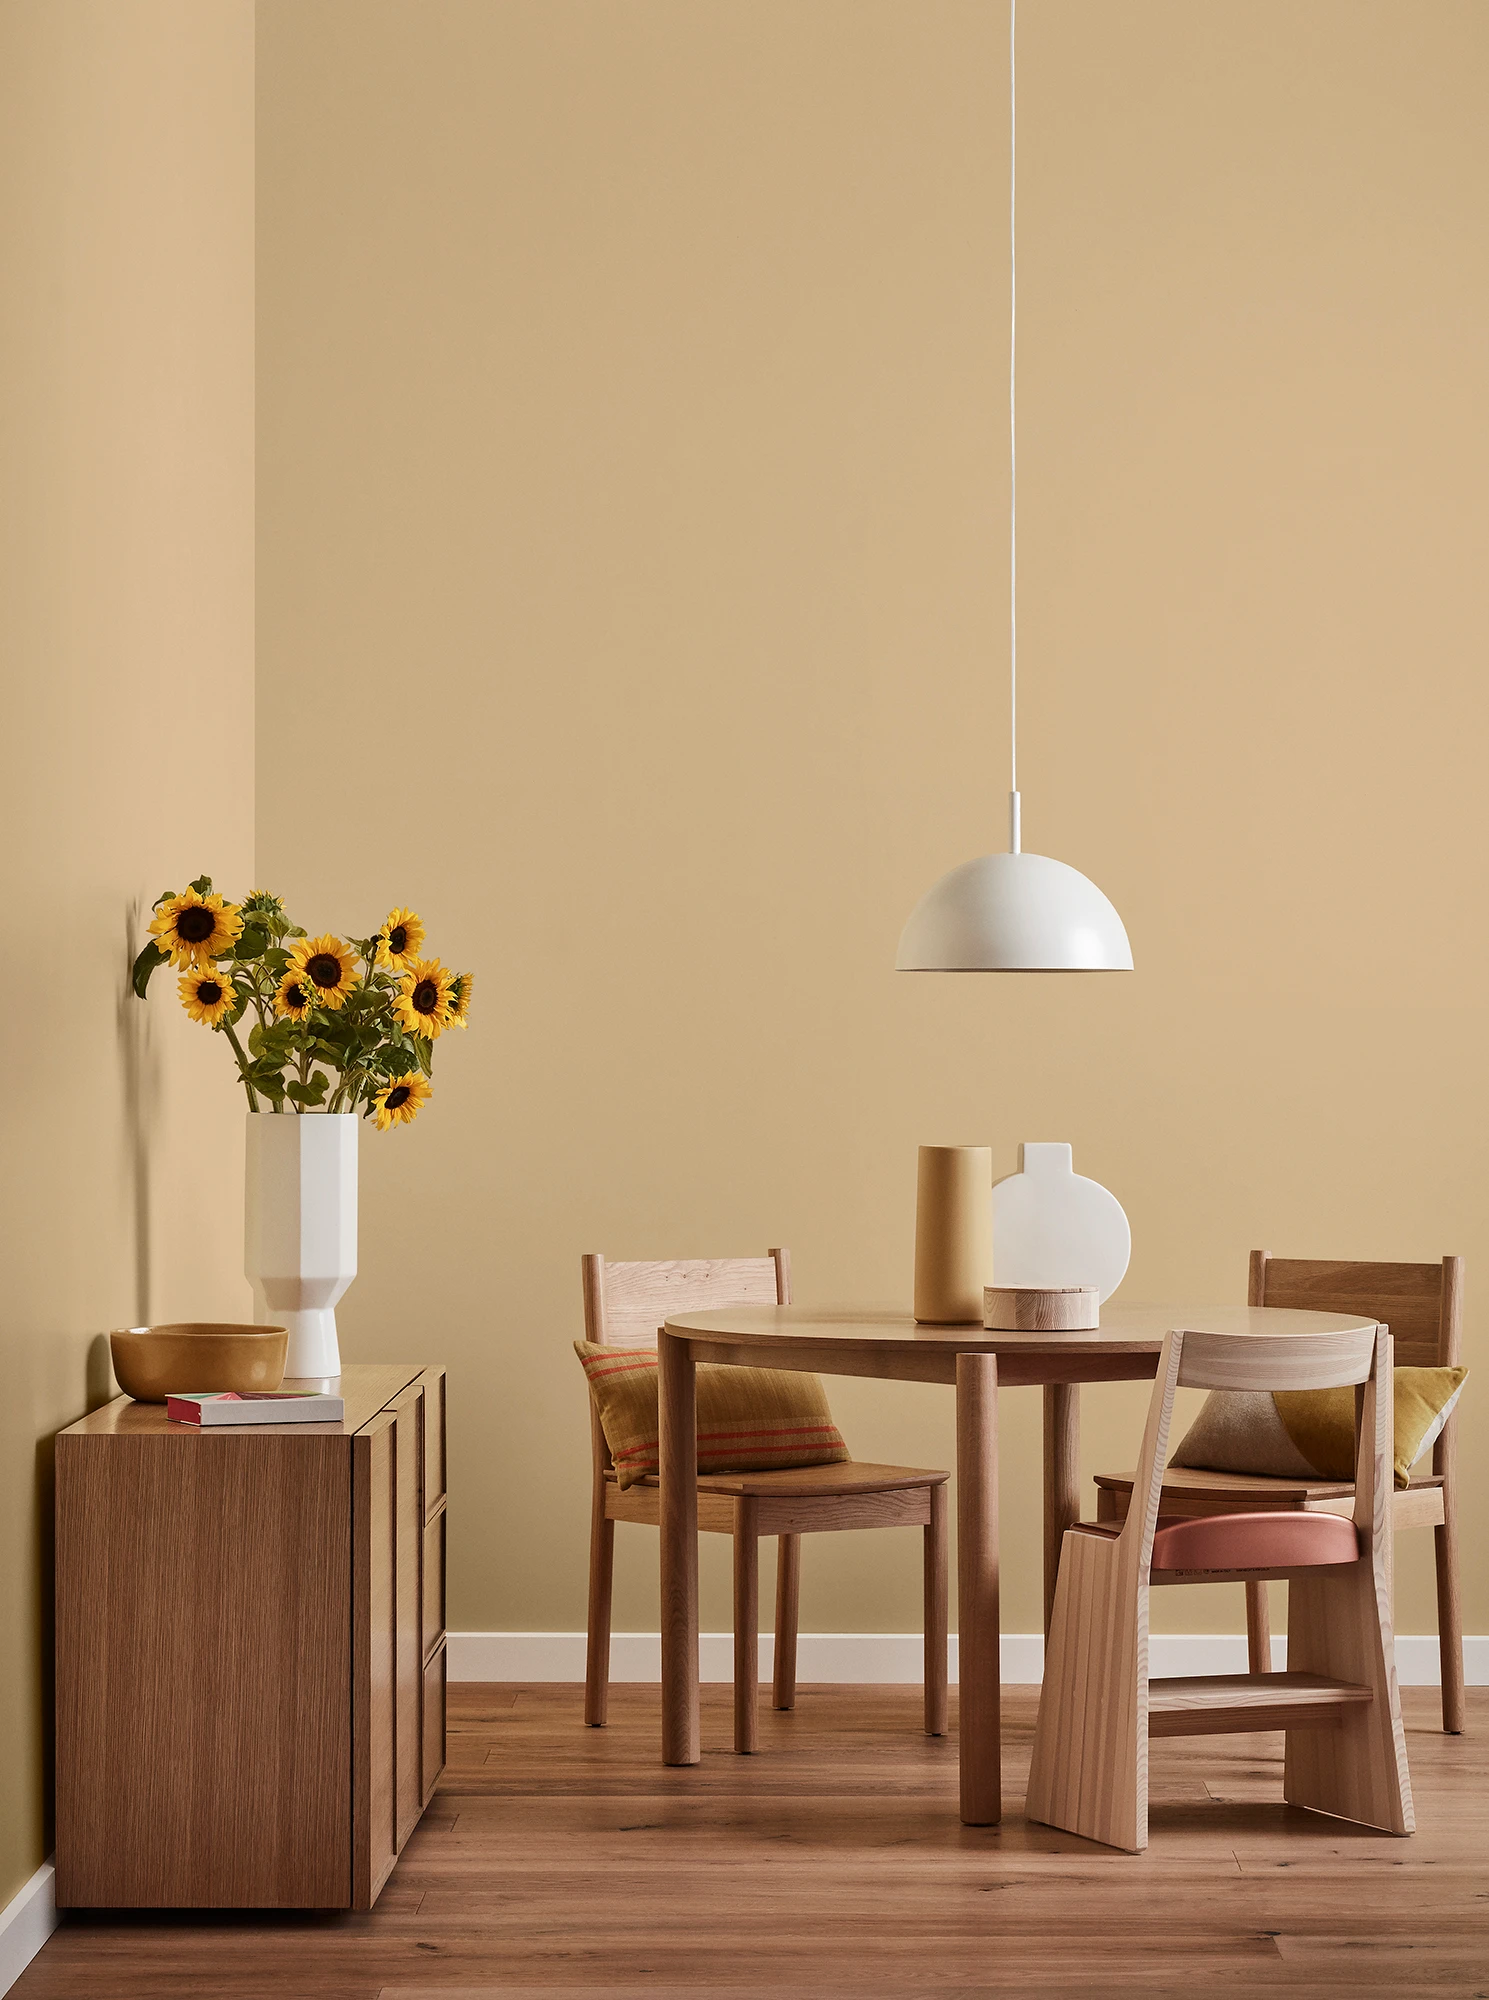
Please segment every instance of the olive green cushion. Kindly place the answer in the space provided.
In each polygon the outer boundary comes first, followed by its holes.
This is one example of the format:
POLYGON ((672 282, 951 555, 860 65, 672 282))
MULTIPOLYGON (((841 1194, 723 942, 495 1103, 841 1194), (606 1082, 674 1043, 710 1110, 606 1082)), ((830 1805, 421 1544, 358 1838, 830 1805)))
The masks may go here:
MULTIPOLYGON (((1346 1480, 1354 1478, 1354 1389, 1344 1388, 1275 1392, 1213 1391, 1169 1460, 1173 1466, 1284 1478, 1346 1480)), ((1395 1484, 1408 1487, 1410 1471, 1433 1445, 1456 1402, 1468 1372, 1465 1367, 1395 1368, 1395 1484)))

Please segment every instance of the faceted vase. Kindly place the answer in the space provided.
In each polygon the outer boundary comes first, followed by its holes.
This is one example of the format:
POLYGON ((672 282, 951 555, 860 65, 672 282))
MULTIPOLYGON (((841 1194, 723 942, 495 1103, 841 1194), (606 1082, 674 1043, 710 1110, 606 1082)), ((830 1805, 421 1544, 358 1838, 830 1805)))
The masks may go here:
POLYGON ((245 1272, 254 1287, 256 1320, 288 1327, 287 1376, 331 1381, 341 1368, 334 1308, 357 1273, 357 1114, 247 1114, 245 1272))

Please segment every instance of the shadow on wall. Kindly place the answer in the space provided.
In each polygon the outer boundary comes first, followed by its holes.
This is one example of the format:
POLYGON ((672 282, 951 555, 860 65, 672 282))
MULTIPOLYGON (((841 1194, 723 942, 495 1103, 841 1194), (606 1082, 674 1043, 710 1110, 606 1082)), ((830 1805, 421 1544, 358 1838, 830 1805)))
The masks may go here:
MULTIPOLYGON (((132 972, 138 939, 144 935, 149 915, 138 898, 132 900, 126 914, 123 972, 117 1021, 124 1118, 124 1168, 130 1212, 134 1270, 132 1324, 143 1325, 150 1323, 151 1279, 151 1215, 149 1158, 159 1094, 159 1064, 151 1047, 150 1012, 133 991, 132 972)), ((88 1377, 89 1409, 112 1393, 94 1394, 93 1352, 90 1348, 88 1377)), ((104 1381, 109 1381, 107 1345, 104 1341, 104 1381)))
MULTIPOLYGON (((129 1305, 134 1324, 148 1324, 152 1289, 151 1248, 150 1156, 160 1085, 160 1066, 151 1047, 150 1014, 133 992, 132 973, 137 938, 143 934, 148 915, 138 897, 126 909, 116 1022, 123 1104, 122 1164, 132 1266, 129 1305)), ((53 1844, 53 1802, 55 1755, 55 1706, 52 1671, 54 1634, 55 1442, 50 1433, 36 1443, 33 1485, 37 1529, 36 1610, 42 1711, 39 1744, 47 1852, 53 1844)), ((116 1396, 108 1334, 100 1330, 89 1337, 84 1355, 81 1386, 85 1411, 95 1410, 116 1396)))

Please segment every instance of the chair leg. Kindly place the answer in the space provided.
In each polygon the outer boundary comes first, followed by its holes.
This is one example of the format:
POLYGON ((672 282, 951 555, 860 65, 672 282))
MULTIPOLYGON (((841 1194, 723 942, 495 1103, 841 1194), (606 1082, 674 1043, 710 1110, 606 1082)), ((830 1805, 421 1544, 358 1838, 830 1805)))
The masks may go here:
POLYGON ((1414 1830, 1413 1806, 1400 1711, 1390 1620, 1389 1559, 1378 1549, 1341 1574, 1324 1571, 1296 1574, 1289 1584, 1289 1671, 1316 1674, 1371 1688, 1373 1701, 1343 1715, 1335 1727, 1292 1729, 1285 1731, 1284 1796, 1288 1803, 1400 1835, 1414 1830))
POLYGON ((1464 1672, 1461 1598, 1459 1588, 1458 1543, 1454 1484, 1450 1472, 1443 1489, 1445 1521, 1434 1528, 1438 1620, 1440 1645, 1442 1728, 1447 1733, 1462 1733, 1465 1719, 1464 1672))
POLYGON ((949 1613, 948 1502, 945 1482, 929 1487, 930 1519, 924 1530, 924 1701, 926 1734, 937 1737, 947 1734, 948 1704, 948 1635, 949 1613))
POLYGON ((589 1577, 585 1701, 585 1723, 592 1727, 604 1727, 607 1720, 615 1521, 604 1518, 604 1488, 597 1486, 596 1503, 592 1514, 589 1577))
POLYGON ((1266 1582, 1247 1581, 1245 1589, 1249 1671, 1254 1674, 1271 1673, 1271 1643, 1269 1601, 1266 1582))
POLYGON ((778 1710, 794 1709, 796 1694, 798 1621, 799 1615, 800 1534, 782 1534, 778 1539, 774 1640, 773 1705, 778 1710))
POLYGON ((1115 1544, 1067 1533, 1059 1567, 1025 1805, 1026 1817, 1129 1852, 1141 1852, 1148 1844, 1147 1805, 1148 1705, 1146 1666, 1140 1660, 1139 1631, 1147 1628, 1146 1584, 1135 1584, 1115 1544))
POLYGON ((756 1526, 757 1503, 747 1498, 736 1501, 736 1520, 733 1541, 734 1569, 734 1683, 735 1751, 742 1755, 757 1751, 758 1635, 758 1534, 756 1526))

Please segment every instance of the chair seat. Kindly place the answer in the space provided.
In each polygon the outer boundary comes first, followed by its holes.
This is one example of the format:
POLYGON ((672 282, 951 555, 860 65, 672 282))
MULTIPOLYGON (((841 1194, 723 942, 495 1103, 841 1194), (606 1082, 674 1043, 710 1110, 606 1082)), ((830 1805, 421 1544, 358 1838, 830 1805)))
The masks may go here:
POLYGON ((1153 1540, 1152 1568, 1155 1572, 1283 1569, 1356 1562, 1359 1554, 1358 1534, 1352 1521, 1336 1514, 1296 1511, 1231 1513, 1180 1519, 1158 1527, 1153 1540))
MULTIPOLYGON (((698 1492, 746 1498, 847 1495, 899 1490, 943 1484, 950 1478, 947 1471, 849 1461, 845 1463, 802 1468, 699 1475, 698 1492)), ((656 1489, 660 1485, 657 1476, 650 1475, 632 1485, 656 1489)), ((607 1482, 615 1479, 614 1470, 606 1470, 607 1482)))
MULTIPOLYGON (((1160 1513, 1200 1511, 1204 1506, 1220 1510, 1239 1508, 1273 1510, 1310 1507, 1323 1503, 1353 1500, 1354 1483, 1239 1474, 1173 1466, 1164 1469, 1160 1513)), ((1094 1482, 1098 1489, 1126 1496, 1131 1492, 1132 1475, 1097 1475, 1094 1482)), ((1440 1475, 1413 1472, 1410 1488, 1401 1490, 1415 1492, 1442 1487, 1440 1475)))

